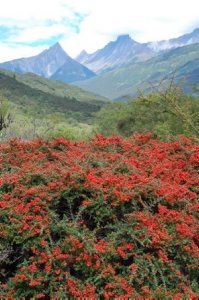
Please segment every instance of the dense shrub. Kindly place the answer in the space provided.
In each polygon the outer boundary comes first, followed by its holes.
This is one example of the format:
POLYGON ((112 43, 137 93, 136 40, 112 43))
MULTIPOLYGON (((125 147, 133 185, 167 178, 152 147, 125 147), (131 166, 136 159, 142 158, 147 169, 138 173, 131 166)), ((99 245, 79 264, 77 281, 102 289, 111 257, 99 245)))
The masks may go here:
POLYGON ((46 142, 40 140, 32 142, 21 142, 14 140, 7 144, 1 144, 0 169, 1 174, 0 185, 0 283, 0 299, 71 299, 198 299, 199 285, 198 263, 199 259, 198 236, 199 228, 198 222, 199 200, 199 146, 183 136, 177 140, 166 143, 153 138, 152 134, 142 135, 138 134, 128 140, 117 137, 106 138, 98 135, 93 141, 75 143, 60 138, 54 141, 46 142))
POLYGON ((100 133, 109 136, 113 133, 127 137, 136 132, 152 131, 164 140, 168 140, 172 136, 182 135, 194 137, 199 142, 199 99, 183 93, 182 83, 177 85, 172 80, 170 83, 160 84, 160 86, 152 89, 149 93, 140 93, 139 96, 125 103, 118 103, 114 102, 102 108, 96 115, 96 121, 100 133))

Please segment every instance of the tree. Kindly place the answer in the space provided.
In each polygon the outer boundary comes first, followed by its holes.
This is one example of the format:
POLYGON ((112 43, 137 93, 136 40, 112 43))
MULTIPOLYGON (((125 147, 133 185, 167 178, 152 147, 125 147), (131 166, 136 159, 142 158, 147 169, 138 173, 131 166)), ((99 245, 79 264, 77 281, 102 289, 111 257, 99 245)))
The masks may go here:
POLYGON ((183 82, 176 84, 174 78, 169 82, 162 82, 157 86, 152 86, 152 91, 149 93, 140 92, 139 96, 135 99, 130 100, 126 103, 113 103, 110 105, 103 108, 100 112, 96 114, 96 122, 99 128, 99 130, 102 134, 109 135, 113 133, 119 134, 127 137, 132 135, 135 132, 153 131, 153 132, 165 140, 172 136, 183 134, 187 136, 191 136, 198 141, 199 139, 199 100, 183 93, 183 82))
POLYGON ((7 128, 13 121, 12 114, 11 116, 10 109, 10 105, 8 101, 1 95, 0 96, 0 131, 2 131, 2 130, 7 128))

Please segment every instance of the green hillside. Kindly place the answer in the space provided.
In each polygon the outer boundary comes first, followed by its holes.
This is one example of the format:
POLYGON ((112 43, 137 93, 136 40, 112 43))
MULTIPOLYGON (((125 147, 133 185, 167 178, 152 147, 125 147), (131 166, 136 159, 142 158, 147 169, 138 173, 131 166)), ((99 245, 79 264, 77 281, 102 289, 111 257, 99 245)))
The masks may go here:
POLYGON ((129 65, 129 66, 115 70, 85 81, 74 83, 78 86, 82 88, 113 99, 130 95, 135 95, 139 89, 146 89, 151 83, 155 83, 166 77, 170 79, 174 75, 178 81, 179 80, 187 76, 193 77, 192 83, 199 83, 199 76, 192 76, 198 68, 199 62, 199 44, 194 44, 192 45, 186 46, 166 52, 144 62, 129 65))
POLYGON ((42 115, 58 112, 65 114, 66 117, 72 116, 73 117, 77 116, 82 121, 84 121, 91 117, 93 112, 97 111, 106 103, 107 99, 82 90, 78 88, 64 84, 64 83, 48 80, 36 75, 29 74, 25 75, 17 75, 11 72, 0 70, 0 93, 25 113, 36 113, 42 115))
POLYGON ((21 75, 16 75, 17 80, 33 88, 35 88, 47 93, 51 94, 55 96, 66 97, 70 97, 75 98, 79 101, 85 102, 89 102, 102 104, 105 102, 103 101, 108 101, 108 99, 102 96, 97 95, 93 93, 90 93, 77 87, 67 84, 62 81, 50 80, 32 73, 27 73, 29 74, 21 75))

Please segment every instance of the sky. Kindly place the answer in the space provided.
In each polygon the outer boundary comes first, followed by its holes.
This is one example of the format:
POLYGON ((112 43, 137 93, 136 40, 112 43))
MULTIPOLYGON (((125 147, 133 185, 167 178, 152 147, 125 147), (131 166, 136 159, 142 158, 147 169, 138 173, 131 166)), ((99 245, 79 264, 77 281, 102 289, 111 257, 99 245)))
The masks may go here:
POLYGON ((103 47, 110 41, 116 39, 118 35, 128 34, 135 40, 139 42, 145 42, 173 38, 192 31, 199 26, 199 0, 93 0, 0 0, 0 62, 7 61, 13 59, 35 55, 48 48, 57 42, 61 44, 64 49, 70 56, 76 57, 84 48, 89 54, 103 47))

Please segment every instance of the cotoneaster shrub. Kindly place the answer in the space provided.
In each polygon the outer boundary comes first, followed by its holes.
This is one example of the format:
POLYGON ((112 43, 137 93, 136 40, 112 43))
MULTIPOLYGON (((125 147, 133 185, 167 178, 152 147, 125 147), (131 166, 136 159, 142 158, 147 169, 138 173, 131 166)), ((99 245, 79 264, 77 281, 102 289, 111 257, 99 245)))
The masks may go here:
POLYGON ((1 144, 0 167, 1 176, 0 187, 0 299, 85 299, 198 299, 199 289, 199 275, 198 271, 199 253, 199 218, 199 145, 193 143, 191 139, 181 137, 177 141, 165 142, 153 138, 152 134, 142 135, 138 134, 127 140, 120 137, 107 138, 99 136, 89 142, 73 142, 60 138, 54 141, 45 142, 41 140, 30 142, 22 142, 13 140, 6 144, 1 144))

